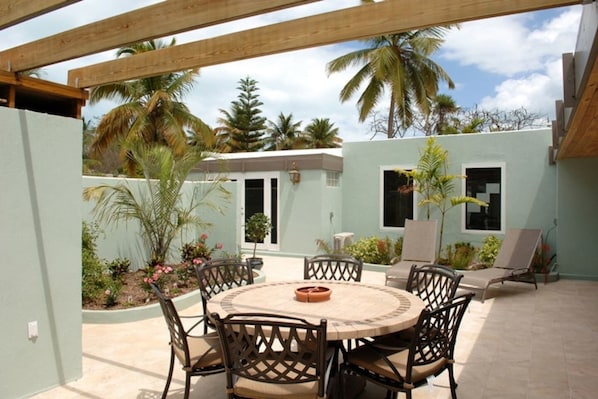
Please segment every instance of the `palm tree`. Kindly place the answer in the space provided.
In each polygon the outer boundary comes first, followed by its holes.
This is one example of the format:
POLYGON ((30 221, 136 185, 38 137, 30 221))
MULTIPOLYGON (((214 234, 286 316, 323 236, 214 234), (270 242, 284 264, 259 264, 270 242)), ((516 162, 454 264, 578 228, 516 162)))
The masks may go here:
POLYGON ((267 121, 269 127, 265 130, 269 136, 265 140, 266 145, 265 149, 268 151, 273 150, 285 150, 299 148, 300 144, 299 140, 301 136, 301 131, 300 126, 302 122, 294 122, 292 113, 287 115, 285 115, 281 112, 278 116, 277 122, 267 121))
MULTIPOLYGON (((455 114, 460 109, 455 100, 450 95, 442 94, 438 94, 434 99, 431 114, 434 116, 435 122, 432 128, 431 134, 435 133, 440 135, 457 133, 457 128, 454 123, 451 123, 450 116, 455 114)), ((426 135, 430 135, 427 131, 426 135)))
MULTIPOLYGON (((101 153, 115 140, 122 139, 121 158, 127 165, 131 173, 136 163, 126 152, 137 142, 166 145, 171 148, 176 156, 182 155, 187 149, 186 127, 201 126, 201 120, 190 113, 189 109, 182 101, 183 96, 192 89, 198 69, 184 71, 100 86, 91 89, 90 103, 94 104, 102 100, 116 100, 122 103, 102 117, 97 127, 96 136, 92 144, 92 152, 101 153)), ((117 52, 117 57, 125 57, 174 46, 177 42, 173 39, 169 44, 159 40, 153 40, 137 43, 121 48, 117 52)))
POLYGON ((360 66, 358 72, 342 89, 340 95, 341 102, 347 101, 365 84, 365 89, 358 99, 359 119, 362 123, 374 109, 387 88, 390 92, 390 100, 387 130, 388 138, 395 137, 394 116, 396 112, 405 130, 412 124, 414 110, 415 106, 426 116, 430 111, 430 99, 436 97, 439 80, 447 82, 450 89, 455 85, 446 72, 429 57, 443 44, 444 33, 451 27, 432 27, 423 29, 370 38, 364 41, 368 46, 337 58, 327 64, 327 74, 343 71, 351 66, 360 66))
POLYGON ((302 136, 302 141, 306 148, 337 148, 341 146, 342 140, 338 135, 339 131, 338 128, 334 127, 334 123, 330 122, 329 118, 314 118, 310 124, 306 126, 305 131, 302 136))

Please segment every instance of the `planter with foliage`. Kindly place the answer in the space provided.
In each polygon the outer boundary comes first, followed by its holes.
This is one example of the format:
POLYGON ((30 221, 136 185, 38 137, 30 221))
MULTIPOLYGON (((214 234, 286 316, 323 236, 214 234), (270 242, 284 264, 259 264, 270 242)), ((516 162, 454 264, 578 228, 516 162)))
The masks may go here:
POLYGON ((252 257, 247 259, 247 260, 253 269, 261 269, 263 262, 262 258, 256 257, 257 243, 261 243, 270 232, 272 225, 268 216, 262 213, 255 213, 248 218, 245 225, 245 236, 254 244, 252 257))

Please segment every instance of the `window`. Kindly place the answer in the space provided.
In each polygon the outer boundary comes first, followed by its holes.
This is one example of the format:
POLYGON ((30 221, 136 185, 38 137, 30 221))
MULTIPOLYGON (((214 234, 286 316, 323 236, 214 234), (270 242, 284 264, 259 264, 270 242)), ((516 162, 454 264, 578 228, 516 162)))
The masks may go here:
POLYGON ((405 219, 413 219, 414 213, 414 193, 410 191, 408 192, 401 192, 400 188, 405 188, 408 183, 408 178, 397 173, 394 168, 386 168, 382 170, 382 214, 381 216, 383 228, 402 228, 405 224, 405 219))
POLYGON ((464 217, 465 230, 496 231, 501 231, 504 224, 503 187, 504 165, 494 166, 487 166, 483 165, 477 166, 470 166, 464 165, 464 172, 466 178, 465 189, 467 195, 486 202, 490 206, 484 207, 474 204, 466 204, 465 219, 464 217))
POLYGON ((339 187, 339 177, 340 173, 337 171, 326 171, 326 187, 339 187))

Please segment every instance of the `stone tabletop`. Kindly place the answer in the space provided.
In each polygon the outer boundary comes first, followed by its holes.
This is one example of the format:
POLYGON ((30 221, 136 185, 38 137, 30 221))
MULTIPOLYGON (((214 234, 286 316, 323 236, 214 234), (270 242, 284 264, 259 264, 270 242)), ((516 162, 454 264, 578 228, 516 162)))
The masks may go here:
POLYGON ((231 313, 245 313, 249 312, 272 313, 302 318, 317 324, 320 319, 328 319, 327 340, 341 340, 382 335, 402 330, 415 325, 419 316, 425 305, 421 299, 411 293, 392 287, 352 282, 312 280, 302 280, 300 281, 281 281, 255 284, 227 290, 213 297, 208 303, 208 313, 218 313, 222 318, 231 313), (295 289, 307 286, 323 286, 333 290, 329 300, 321 302, 301 302, 295 299, 295 289))

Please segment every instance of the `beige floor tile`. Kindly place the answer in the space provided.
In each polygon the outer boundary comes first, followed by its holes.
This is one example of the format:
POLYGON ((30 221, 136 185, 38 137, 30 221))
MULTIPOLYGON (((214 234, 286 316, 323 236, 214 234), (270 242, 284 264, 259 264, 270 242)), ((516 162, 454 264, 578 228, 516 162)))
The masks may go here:
MULTIPOLYGON (((598 364, 594 361, 598 356, 598 340, 595 333, 598 329, 598 282, 562 280, 548 285, 539 284, 537 292, 531 285, 510 283, 493 287, 488 298, 483 304, 478 300, 472 301, 463 321, 457 343, 455 373, 459 386, 458 399, 595 399, 598 395, 598 364)), ((166 376, 169 358, 168 335, 164 321, 160 317, 139 322, 109 325, 83 325, 83 376, 78 380, 35 396, 36 399, 106 399, 160 399, 166 376)), ((268 281, 302 279, 303 258, 264 256, 264 269, 268 281)), ((191 398, 225 399, 223 374, 192 379, 191 398)), ((447 375, 441 375, 436 380, 433 388, 422 387, 414 391, 414 399, 450 399, 447 375)), ((179 399, 183 397, 184 373, 177 366, 168 399, 179 399)), ((384 389, 369 384, 358 399, 380 398, 384 396, 384 389)), ((373 284, 384 284, 384 273, 364 271, 362 281, 373 284)), ((198 304, 180 313, 195 314, 202 311, 198 304)))

